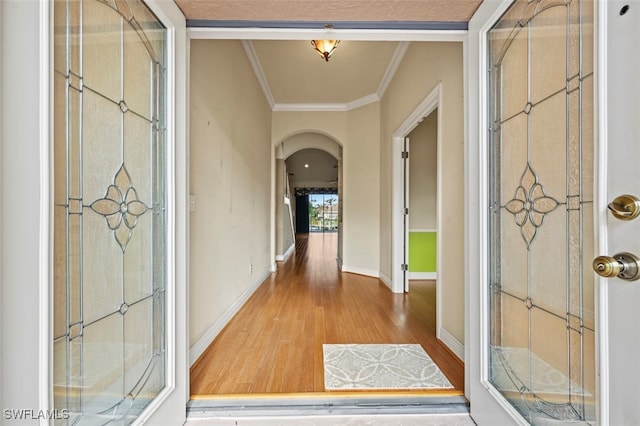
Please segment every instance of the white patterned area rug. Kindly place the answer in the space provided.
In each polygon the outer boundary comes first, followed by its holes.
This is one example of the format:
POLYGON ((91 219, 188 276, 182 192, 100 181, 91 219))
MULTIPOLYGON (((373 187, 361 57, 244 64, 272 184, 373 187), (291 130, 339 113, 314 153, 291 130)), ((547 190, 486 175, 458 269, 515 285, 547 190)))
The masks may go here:
POLYGON ((323 344, 324 362, 324 377, 326 390, 362 390, 369 389, 373 390, 414 389, 451 389, 453 386, 419 344, 323 344))

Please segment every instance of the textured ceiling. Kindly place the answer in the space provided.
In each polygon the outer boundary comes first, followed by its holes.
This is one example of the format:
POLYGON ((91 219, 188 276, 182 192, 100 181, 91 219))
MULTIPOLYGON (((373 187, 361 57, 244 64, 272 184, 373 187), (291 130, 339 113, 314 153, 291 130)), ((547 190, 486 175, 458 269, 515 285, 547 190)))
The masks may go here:
POLYGON ((325 0, 320 2, 308 0, 175 0, 187 19, 192 20, 233 20, 256 21, 304 21, 317 22, 362 21, 384 22, 395 21, 424 22, 468 22, 482 0, 325 0))

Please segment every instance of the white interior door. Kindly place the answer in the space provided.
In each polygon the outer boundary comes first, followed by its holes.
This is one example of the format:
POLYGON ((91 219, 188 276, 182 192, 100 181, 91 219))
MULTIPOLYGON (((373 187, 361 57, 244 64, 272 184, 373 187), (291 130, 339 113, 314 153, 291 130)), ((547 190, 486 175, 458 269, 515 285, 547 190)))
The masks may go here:
POLYGON ((469 148, 469 156, 479 162, 476 169, 478 197, 468 197, 470 208, 478 202, 479 222, 468 215, 470 267, 479 275, 468 274, 471 318, 477 314, 478 324, 468 324, 471 413, 478 424, 638 424, 637 397, 640 388, 636 362, 640 349, 640 333, 625 325, 633 319, 640 288, 625 278, 635 278, 634 256, 640 249, 640 222, 616 219, 607 209, 607 204, 624 211, 620 216, 629 216, 636 204, 628 199, 613 200, 620 194, 637 195, 640 190, 640 172, 632 162, 638 157, 639 61, 628 57, 639 41, 639 12, 621 2, 569 1, 510 1, 484 5, 471 24, 470 70, 479 69, 483 81, 478 92, 470 89, 470 98, 477 94, 481 112, 477 124, 470 113, 470 128, 480 128, 480 149, 469 148), (598 260, 601 269, 611 268, 611 278, 598 278, 592 270, 595 255, 614 256, 598 260), (479 48, 477 63, 473 53, 475 40, 479 48))

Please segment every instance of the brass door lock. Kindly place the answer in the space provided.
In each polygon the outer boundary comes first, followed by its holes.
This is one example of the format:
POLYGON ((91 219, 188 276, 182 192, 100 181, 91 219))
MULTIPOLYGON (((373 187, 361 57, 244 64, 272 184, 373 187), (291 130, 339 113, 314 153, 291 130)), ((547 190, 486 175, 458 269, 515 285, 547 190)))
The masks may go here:
POLYGON ((594 259, 593 264, 594 271, 599 275, 606 278, 617 277, 629 281, 634 281, 640 279, 640 258, 632 253, 623 252, 614 255, 613 257, 607 256, 599 256, 594 259))
POLYGON ((616 197, 607 207, 615 218, 626 221, 629 221, 634 219, 640 215, 640 201, 636 196, 626 194, 616 197))

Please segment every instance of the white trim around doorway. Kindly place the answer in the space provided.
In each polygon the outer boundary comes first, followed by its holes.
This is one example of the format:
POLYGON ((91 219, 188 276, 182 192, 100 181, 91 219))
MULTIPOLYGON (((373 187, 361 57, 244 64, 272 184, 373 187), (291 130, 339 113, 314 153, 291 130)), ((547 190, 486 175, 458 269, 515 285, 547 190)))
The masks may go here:
POLYGON ((483 289, 487 288, 488 266, 488 253, 485 241, 488 241, 487 216, 487 190, 488 186, 486 116, 487 82, 482 78, 487 70, 486 57, 487 48, 486 35, 489 30, 511 3, 511 0, 503 0, 498 4, 483 3, 469 23, 469 40, 465 47, 464 83, 465 103, 465 190, 465 313, 465 393, 469 399, 474 401, 471 410, 474 420, 479 423, 488 422, 495 424, 524 424, 520 415, 488 381, 488 327, 487 319, 488 295, 483 289))
MULTIPOLYGON (((404 192, 402 176, 402 161, 401 154, 403 139, 427 116, 435 110, 441 108, 441 89, 442 83, 438 83, 434 88, 398 128, 393 135, 392 172, 392 248, 392 291, 396 293, 404 293, 404 285, 402 277, 401 265, 403 261, 403 242, 404 234, 402 222, 403 196, 404 192)), ((442 163, 441 158, 441 113, 438 113, 437 136, 437 217, 436 232, 440 232, 441 176, 442 163)), ((441 301, 439 296, 440 292, 437 284, 437 308, 438 312, 441 301)), ((440 237, 437 241, 437 252, 440 253, 441 247, 440 237)), ((440 257, 438 256, 436 270, 441 270, 440 257)), ((440 324, 439 317, 436 322, 440 324)))
MULTIPOLYGON (((442 207, 442 142, 442 85, 440 81, 398 128, 393 134, 392 173, 392 273, 391 289, 395 293, 404 293, 404 285, 401 268, 403 256, 403 238, 405 237, 403 229, 403 197, 404 191, 402 175, 402 161, 401 154, 404 138, 422 122, 425 117, 437 110, 437 178, 436 211, 436 232, 438 236, 436 246, 437 257, 436 264, 436 271, 442 271, 442 246, 441 229, 442 207)), ((464 359, 464 345, 452 336, 442 325, 442 282, 437 280, 437 272, 427 276, 408 274, 406 279, 436 279, 436 337, 440 340, 461 359, 464 359)))
POLYGON ((51 283, 53 282, 53 229, 54 213, 53 208, 52 141, 52 94, 53 88, 52 73, 53 49, 50 35, 53 25, 53 2, 41 1, 39 5, 40 9, 39 16, 40 23, 39 42, 41 57, 39 64, 39 96, 40 100, 38 113, 39 125, 40 165, 40 201, 39 260, 40 264, 39 273, 39 309, 40 313, 39 324, 40 349, 39 354, 39 408, 46 411, 51 408, 52 404, 51 388, 53 383, 53 331, 52 320, 53 316, 51 283))

